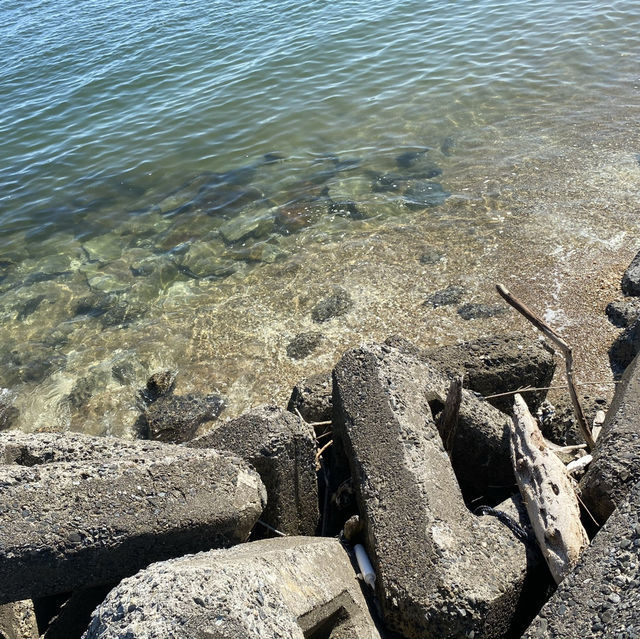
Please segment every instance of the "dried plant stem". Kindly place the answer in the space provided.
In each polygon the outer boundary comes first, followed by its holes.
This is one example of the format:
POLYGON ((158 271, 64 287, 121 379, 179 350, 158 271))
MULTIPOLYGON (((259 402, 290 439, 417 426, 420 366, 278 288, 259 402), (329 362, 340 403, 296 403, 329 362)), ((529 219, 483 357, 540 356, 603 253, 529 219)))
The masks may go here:
POLYGON ((527 307, 513 296, 503 285, 499 284, 496 287, 499 294, 515 309, 527 319, 557 346, 562 351, 565 361, 566 376, 570 395, 577 421, 588 448, 591 452, 595 447, 595 442, 578 397, 573 377, 573 359, 572 350, 560 335, 527 307))

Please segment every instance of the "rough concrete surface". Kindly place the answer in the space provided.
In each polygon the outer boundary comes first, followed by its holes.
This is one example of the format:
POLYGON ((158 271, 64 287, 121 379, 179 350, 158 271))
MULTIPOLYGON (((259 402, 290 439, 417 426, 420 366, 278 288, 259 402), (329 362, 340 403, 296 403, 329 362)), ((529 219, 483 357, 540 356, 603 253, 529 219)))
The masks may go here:
POLYGON ((625 295, 634 296, 640 296, 640 252, 638 252, 625 272, 622 279, 622 290, 625 295))
POLYGON ((377 574, 376 588, 385 619, 390 628, 411 639, 462 637, 502 637, 509 631, 520 599, 527 570, 527 549, 504 524, 491 517, 475 517, 466 509, 456 479, 434 423, 429 405, 431 369, 427 364, 387 346, 362 346, 347 353, 334 370, 334 434, 341 440, 350 463, 360 512, 365 521, 366 545, 377 574))
POLYGON ((336 637, 355 639, 379 639, 379 635, 371 619, 348 555, 337 540, 329 538, 289 537, 243 544, 230 549, 207 552, 155 564, 120 583, 97 609, 84 639, 142 638, 149 639, 250 639, 295 639, 329 637, 333 627, 337 629, 336 637))
POLYGON ((5 639, 39 639, 39 632, 33 606, 31 600, 24 600, 0 605, 0 638, 5 639))
POLYGON ((628 367, 616 389, 612 402, 606 415, 602 430, 597 442, 592 462, 579 485, 581 496, 589 510, 602 525, 618 504, 622 502, 631 486, 640 480, 640 356, 637 356, 628 367))
POLYGON ((262 406, 247 414, 219 424, 209 433, 187 444, 195 448, 213 448, 230 452, 250 463, 258 472, 267 490, 267 505, 261 519, 281 532, 294 535, 302 534, 311 535, 315 534, 319 518, 318 493, 315 465, 316 446, 313 428, 297 416, 272 406, 262 406))
POLYGON ((639 639, 640 629, 640 483, 637 483, 616 510, 585 551, 575 569, 561 584, 524 635, 526 639, 639 639))
POLYGON ((312 376, 300 381, 294 388, 287 407, 287 410, 294 413, 298 411, 307 422, 320 422, 332 420, 332 379, 331 372, 326 372, 312 376))
POLYGON ((157 560, 210 548, 223 547, 245 541, 263 509, 266 493, 258 475, 242 460, 213 451, 199 451, 153 442, 129 442, 112 438, 96 438, 74 434, 47 434, 37 435, 8 431, 0 436, 0 506, 0 603, 49 595, 118 580, 157 560))

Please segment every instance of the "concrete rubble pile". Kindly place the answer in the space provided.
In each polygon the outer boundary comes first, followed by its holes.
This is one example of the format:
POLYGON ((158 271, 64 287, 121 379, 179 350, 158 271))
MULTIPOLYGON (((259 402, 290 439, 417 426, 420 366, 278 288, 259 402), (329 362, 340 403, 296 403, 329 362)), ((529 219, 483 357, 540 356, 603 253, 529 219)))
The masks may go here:
MULTIPOLYGON (((640 637, 636 611, 640 603, 640 359, 629 364, 605 420, 593 460, 576 489, 599 526, 590 526, 595 536, 572 573, 556 589, 533 536, 515 482, 509 449, 509 401, 484 397, 513 391, 515 382, 539 388, 548 386, 556 365, 552 352, 535 338, 514 334, 425 351, 398 337, 348 350, 333 369, 296 385, 287 410, 265 405, 237 418, 193 429, 193 439, 179 445, 157 441, 127 441, 72 434, 28 434, 10 430, 0 432, 0 639, 161 638, 451 639, 640 637), (464 378, 455 430, 443 431, 448 392, 455 376, 464 378)), ((543 390, 526 397, 533 413, 545 398, 543 390)), ((637 296, 630 273, 625 288, 637 296)))

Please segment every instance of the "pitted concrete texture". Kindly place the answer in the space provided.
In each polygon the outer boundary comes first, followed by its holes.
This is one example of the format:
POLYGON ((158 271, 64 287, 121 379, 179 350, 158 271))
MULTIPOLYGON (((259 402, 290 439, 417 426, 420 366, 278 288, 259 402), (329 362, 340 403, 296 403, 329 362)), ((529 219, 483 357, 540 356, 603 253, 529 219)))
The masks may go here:
POLYGON ((429 407, 432 370, 425 362, 386 346, 372 345, 355 349, 344 356, 334 371, 334 434, 341 439, 350 464, 360 512, 365 521, 366 546, 377 574, 376 588, 386 624, 409 639, 441 639, 457 637, 503 637, 512 625, 527 571, 527 548, 511 531, 493 517, 475 517, 466 509, 448 457, 444 450, 429 407))
POLYGON ((636 356, 633 362, 629 365, 616 389, 613 400, 605 418, 602 430, 596 444, 593 460, 579 484, 581 496, 590 512, 601 524, 605 522, 616 506, 624 500, 631 486, 640 481, 640 356, 636 356))
POLYGON ((639 639, 640 632, 640 483, 637 483, 623 500, 583 554, 574 571, 562 581, 557 590, 541 611, 524 635, 525 639, 639 639))
POLYGON ((154 561, 206 549, 229 546, 246 540, 264 507, 266 492, 256 472, 240 459, 211 450, 194 451, 179 446, 150 442, 129 442, 112 438, 96 438, 74 434, 49 434, 37 435, 8 431, 0 436, 0 511, 0 603, 64 592, 119 580, 154 561))
POLYGON ((203 639, 302 639, 306 637, 328 637, 333 628, 339 629, 338 636, 353 639, 381 639, 370 617, 353 568, 347 554, 338 541, 330 538, 288 537, 244 544, 228 550, 211 551, 155 564, 119 584, 96 610, 84 639, 146 638, 203 639))
POLYGON ((195 448, 213 448, 230 452, 241 457, 257 470, 267 490, 267 505, 261 519, 278 530, 287 534, 296 535, 300 534, 315 535, 319 517, 318 502, 318 490, 315 465, 316 444, 313 428, 297 416, 272 406, 262 406, 249 413, 218 425, 209 433, 187 444, 195 448))
POLYGON ((7 639, 39 639, 39 633, 33 606, 33 603, 29 600, 24 600, 0 605, 0 638, 7 639))

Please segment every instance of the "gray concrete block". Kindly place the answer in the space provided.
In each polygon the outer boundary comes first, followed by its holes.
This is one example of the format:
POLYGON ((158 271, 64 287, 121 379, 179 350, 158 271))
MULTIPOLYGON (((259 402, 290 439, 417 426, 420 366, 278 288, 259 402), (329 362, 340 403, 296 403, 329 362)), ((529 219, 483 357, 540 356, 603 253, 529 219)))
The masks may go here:
POLYGON ((638 252, 633 259, 631 263, 623 275, 622 282, 622 290, 625 295, 634 296, 640 296, 640 252, 638 252))
POLYGON ((631 639, 640 637, 640 526, 640 483, 637 483, 618 506, 616 510, 585 551, 574 571, 562 581, 555 593, 542 609, 525 634, 526 639, 601 639, 618 638, 631 639))
POLYGON ((286 409, 294 414, 297 410, 307 422, 322 422, 331 420, 332 416, 332 378, 330 370, 329 372, 318 374, 300 381, 294 388, 286 409))
POLYGON ((155 564, 119 584, 96 610, 84 639, 142 638, 149 639, 181 638, 254 639, 329 637, 333 628, 340 628, 341 636, 353 639, 380 639, 379 635, 371 619, 348 555, 337 540, 329 538, 289 537, 248 543, 226 550, 211 551, 155 564))
POLYGON ((31 435, 9 430, 0 434, 0 577, 0 602, 39 597, 115 581, 157 560, 200 550, 226 546, 245 541, 263 509, 266 494, 258 475, 242 460, 213 451, 197 451, 166 444, 91 437, 74 434, 51 434, 31 435))
POLYGON ((190 442, 187 446, 195 448, 212 448, 230 452, 244 459, 257 470, 267 490, 267 504, 261 519, 271 526, 287 534, 295 535, 302 534, 315 535, 319 517, 318 502, 318 490, 315 465, 316 446, 313 428, 293 414, 271 406, 262 406, 247 414, 219 424, 209 433, 190 442))
POLYGON ((36 618, 31 600, 24 600, 0 605, 0 638, 5 639, 38 639, 40 635, 38 629, 36 618))
POLYGON ((606 415, 602 430, 598 439, 592 462, 579 484, 581 496, 587 507, 600 524, 604 523, 617 505, 622 502, 631 486, 640 481, 640 356, 637 356, 628 367, 616 388, 613 400, 606 415))
POLYGON ((444 450, 430 410, 429 402, 433 396, 433 369, 424 362, 386 346, 364 346, 347 353, 334 370, 334 435, 340 438, 349 459, 359 508, 365 523, 366 545, 377 574, 376 588, 386 622, 391 628, 409 639, 460 637, 503 637, 512 625, 527 572, 527 554, 525 545, 494 517, 475 517, 466 509, 448 457, 444 450))

